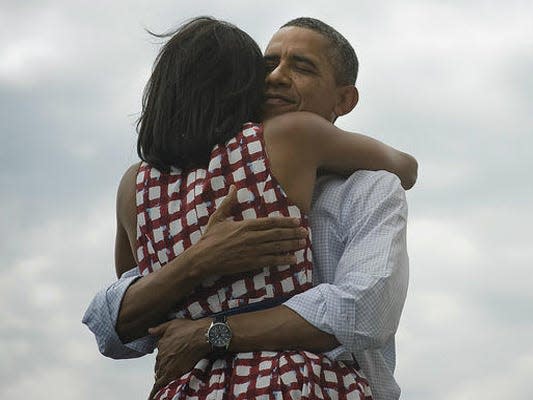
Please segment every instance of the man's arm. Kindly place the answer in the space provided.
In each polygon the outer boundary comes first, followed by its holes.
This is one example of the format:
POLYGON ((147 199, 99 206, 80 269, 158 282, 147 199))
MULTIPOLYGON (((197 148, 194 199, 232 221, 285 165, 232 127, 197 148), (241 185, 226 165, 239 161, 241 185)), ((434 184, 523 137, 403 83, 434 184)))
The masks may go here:
MULTIPOLYGON (((384 172, 372 173, 356 173, 362 179, 354 180, 350 189, 337 199, 341 211, 338 216, 340 224, 332 231, 340 234, 337 242, 344 245, 342 253, 338 255, 331 253, 335 258, 336 264, 333 281, 329 279, 304 293, 294 297, 285 304, 318 328, 335 336, 345 349, 352 353, 362 350, 382 347, 396 333, 406 296, 408 284, 408 261, 406 241, 407 207, 404 190, 400 186, 397 178, 384 172)), ((328 209, 333 209, 334 205, 330 205, 328 209)))
POLYGON ((115 327, 122 299, 127 290, 130 285, 142 276, 136 267, 121 276, 119 280, 98 292, 94 297, 88 307, 83 317, 82 322, 92 331, 95 336, 100 353, 107 357, 118 359, 136 358, 153 352, 156 346, 156 342, 153 337, 148 336, 126 344, 122 342, 117 333, 115 327))
MULTIPOLYGON (((384 173, 374 173, 370 178, 356 183, 368 187, 358 187, 356 191, 345 191, 332 207, 343 207, 337 220, 346 226, 343 231, 340 226, 329 227, 334 231, 344 232, 338 242, 346 244, 336 267, 332 282, 320 284, 292 298, 283 305, 267 310, 231 316, 227 319, 234 335, 229 350, 236 352, 266 350, 302 349, 317 352, 336 350, 333 354, 343 353, 337 347, 340 343, 350 352, 382 346, 396 331, 406 295, 408 275, 408 264, 405 237, 407 210, 404 192, 395 176, 384 173)), ((180 330, 203 332, 211 321, 207 318, 199 321, 171 321, 166 327, 173 327, 172 332, 177 341, 181 340, 180 330)), ((159 352, 162 358, 167 349, 160 347, 159 352)), ((158 335, 165 335, 165 329, 156 331, 158 335)), ((175 358, 179 359, 180 355, 176 353, 175 358)), ((322 247, 319 251, 327 251, 322 247)))
POLYGON ((179 300, 205 277, 215 274, 220 275, 236 273, 271 265, 285 264, 294 262, 294 255, 287 255, 304 246, 308 232, 299 226, 300 222, 292 218, 265 218, 241 221, 227 221, 231 208, 236 200, 236 190, 233 188, 211 217, 204 235, 201 240, 161 269, 142 278, 137 268, 127 272, 116 282, 96 295, 86 312, 83 321, 95 334, 101 353, 112 358, 127 358, 138 357, 154 350, 154 339, 146 335, 148 328, 166 321, 168 314, 179 300))
MULTIPOLYGON (((342 208, 338 221, 344 226, 330 227, 343 234, 339 242, 346 244, 336 268, 333 282, 320 284, 288 300, 283 306, 269 310, 229 317, 229 323, 235 334, 232 345, 232 351, 299 349, 323 352, 330 351, 340 343, 350 352, 382 347, 396 332, 406 295, 408 282, 408 261, 406 247, 406 231, 407 209, 405 194, 396 177, 385 173, 374 173, 365 181, 357 182, 357 186, 349 193, 352 197, 338 203, 342 208)), ((319 246, 314 251, 325 251, 319 246)))
POLYGON ((241 221, 232 221, 227 219, 231 214, 231 209, 237 202, 237 189, 232 185, 229 193, 211 216, 200 241, 175 258, 164 267, 146 276, 132 284, 125 293, 118 317, 116 328, 122 341, 127 342, 147 335, 149 328, 166 321, 170 312, 176 308, 177 304, 205 279, 214 275, 230 275, 270 266, 295 262, 294 251, 303 247, 308 233, 306 229, 301 227, 298 219, 281 217, 252 219, 241 221))

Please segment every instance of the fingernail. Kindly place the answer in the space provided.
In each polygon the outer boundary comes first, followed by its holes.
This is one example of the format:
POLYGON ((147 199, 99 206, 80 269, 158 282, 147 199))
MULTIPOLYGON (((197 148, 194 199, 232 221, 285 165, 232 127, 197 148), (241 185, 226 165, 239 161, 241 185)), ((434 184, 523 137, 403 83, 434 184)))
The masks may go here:
POLYGON ((298 218, 294 218, 293 220, 293 224, 297 226, 299 226, 301 222, 302 221, 298 218))

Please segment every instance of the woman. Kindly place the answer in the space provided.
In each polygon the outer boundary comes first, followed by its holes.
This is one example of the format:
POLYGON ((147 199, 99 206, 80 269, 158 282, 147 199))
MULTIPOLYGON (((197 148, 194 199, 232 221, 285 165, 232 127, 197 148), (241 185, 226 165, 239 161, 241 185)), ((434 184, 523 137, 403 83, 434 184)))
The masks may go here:
MULTIPOLYGON (((227 194, 231 184, 236 189, 238 202, 233 209, 234 219, 242 219, 282 215, 301 218, 303 228, 308 228, 307 215, 317 171, 323 169, 346 175, 358 169, 386 169, 398 175, 406 188, 413 185, 417 162, 409 156, 365 136, 344 132, 322 118, 306 112, 285 114, 259 124, 248 121, 259 121, 263 95, 264 69, 262 53, 249 36, 232 25, 209 18, 202 17, 189 22, 177 30, 160 52, 144 96, 143 111, 139 123, 138 153, 143 162, 128 170, 122 182, 135 182, 130 201, 118 204, 119 232, 124 232, 132 247, 127 256, 118 250, 117 265, 129 265, 128 261, 134 261, 145 275, 159 269, 199 241, 206 230, 209 217, 227 194)), ((204 398, 208 396, 254 398, 266 392, 288 397, 289 389, 298 391, 304 399, 327 386, 324 376, 334 373, 342 384, 321 393, 322 398, 355 396, 370 398, 368 384, 356 367, 330 361, 322 355, 301 351, 259 352, 228 354, 203 359, 190 371, 157 392, 153 398, 204 398), (267 373, 243 377, 241 371, 268 363, 267 373), (240 393, 244 383, 247 388, 245 393, 240 393)), ((293 255, 287 255, 286 265, 234 274, 224 271, 180 290, 184 293, 182 301, 177 305, 175 317, 196 319, 249 306, 282 299, 307 290, 312 284, 311 240, 307 239, 293 255)))

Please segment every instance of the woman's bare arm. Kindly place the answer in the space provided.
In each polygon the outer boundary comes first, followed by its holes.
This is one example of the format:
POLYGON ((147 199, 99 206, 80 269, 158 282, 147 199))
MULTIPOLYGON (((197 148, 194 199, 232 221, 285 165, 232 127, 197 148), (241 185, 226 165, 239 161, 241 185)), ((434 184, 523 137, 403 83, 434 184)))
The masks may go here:
POLYGON ((289 145, 303 155, 307 163, 328 171, 344 175, 349 175, 357 170, 386 170, 398 176, 404 189, 409 189, 416 183, 418 166, 416 159, 410 155, 365 135, 344 131, 318 115, 307 112, 296 112, 282 115, 274 118, 265 123, 271 133, 275 135, 282 135, 285 141, 291 141, 289 145))

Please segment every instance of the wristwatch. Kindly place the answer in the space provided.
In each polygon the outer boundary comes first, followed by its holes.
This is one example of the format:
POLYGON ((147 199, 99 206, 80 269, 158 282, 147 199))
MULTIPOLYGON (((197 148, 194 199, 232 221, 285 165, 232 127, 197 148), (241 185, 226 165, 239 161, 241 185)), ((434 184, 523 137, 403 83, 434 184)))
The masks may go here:
POLYGON ((232 337, 232 333, 230 328, 227 322, 226 316, 221 315, 219 316, 215 316, 205 336, 206 336, 207 342, 211 344, 213 351, 214 352, 219 354, 227 351, 229 347, 232 337))

